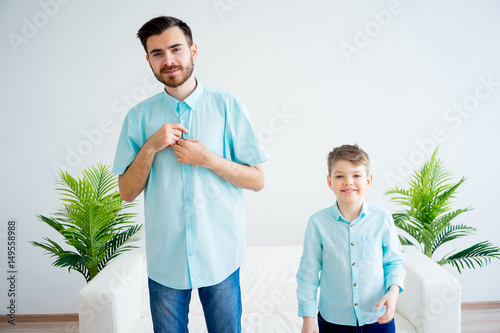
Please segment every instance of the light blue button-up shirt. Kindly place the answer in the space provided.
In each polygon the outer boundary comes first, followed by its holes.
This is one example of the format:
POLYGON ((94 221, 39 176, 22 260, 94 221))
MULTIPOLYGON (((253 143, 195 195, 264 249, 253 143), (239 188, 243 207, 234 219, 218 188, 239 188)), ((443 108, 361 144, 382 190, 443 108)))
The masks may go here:
POLYGON ((317 291, 320 287, 319 311, 324 319, 334 324, 355 326, 357 322, 361 325, 374 323, 385 311, 385 305, 378 311, 374 308, 392 284, 398 285, 402 291, 405 277, 404 256, 391 214, 386 209, 364 203, 360 215, 351 223, 342 217, 336 204, 312 215, 306 229, 303 254, 297 275, 297 294, 299 305, 299 316, 315 317, 317 312, 317 291))
MULTIPOLYGON (((146 247, 149 277, 160 284, 177 289, 188 289, 214 285, 224 280, 242 264, 245 258, 245 219, 242 189, 233 185, 206 168, 178 162, 172 148, 166 148, 155 155, 148 180, 144 190, 145 211, 146 247)), ((124 173, 148 138, 152 136, 164 123, 181 123, 190 132, 182 136, 185 138, 202 141, 213 153, 240 164, 254 166, 267 160, 267 156, 254 131, 245 108, 241 101, 227 92, 206 87, 198 83, 192 94, 181 103, 164 91, 140 103, 131 109, 124 120, 112 171, 119 175, 124 173)))

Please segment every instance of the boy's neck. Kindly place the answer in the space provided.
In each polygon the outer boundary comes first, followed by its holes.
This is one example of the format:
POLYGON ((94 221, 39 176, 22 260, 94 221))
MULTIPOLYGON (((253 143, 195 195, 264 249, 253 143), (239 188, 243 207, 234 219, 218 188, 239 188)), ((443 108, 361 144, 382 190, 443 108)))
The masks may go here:
POLYGON ((339 211, 343 218, 350 222, 354 221, 360 214, 363 204, 363 202, 359 203, 354 203, 350 204, 342 203, 337 201, 337 204, 339 211))

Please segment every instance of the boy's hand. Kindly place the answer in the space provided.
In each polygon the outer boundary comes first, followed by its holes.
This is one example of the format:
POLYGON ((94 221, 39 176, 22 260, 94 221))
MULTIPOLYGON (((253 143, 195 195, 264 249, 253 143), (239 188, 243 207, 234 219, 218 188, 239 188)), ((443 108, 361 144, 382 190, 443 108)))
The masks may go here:
POLYGON ((303 319, 303 323, 301 333, 319 333, 319 330, 316 324, 315 318, 311 317, 302 317, 303 319))
POLYGON ((392 285, 389 290, 382 298, 376 306, 375 309, 378 310, 384 305, 386 306, 386 310, 384 315, 378 318, 377 322, 381 325, 390 321, 394 318, 395 311, 397 300, 399 293, 399 286, 396 285, 392 285))

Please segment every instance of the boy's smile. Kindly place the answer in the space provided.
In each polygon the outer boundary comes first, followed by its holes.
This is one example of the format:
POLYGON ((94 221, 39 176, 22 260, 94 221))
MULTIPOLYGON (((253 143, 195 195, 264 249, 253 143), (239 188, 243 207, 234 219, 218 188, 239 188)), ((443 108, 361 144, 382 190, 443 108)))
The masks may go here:
POLYGON ((341 211, 344 209, 355 210, 360 209, 364 201, 364 196, 366 191, 370 187, 372 180, 372 176, 367 174, 365 165, 356 165, 346 160, 338 160, 333 164, 331 174, 327 178, 328 185, 337 197, 337 202, 341 211))

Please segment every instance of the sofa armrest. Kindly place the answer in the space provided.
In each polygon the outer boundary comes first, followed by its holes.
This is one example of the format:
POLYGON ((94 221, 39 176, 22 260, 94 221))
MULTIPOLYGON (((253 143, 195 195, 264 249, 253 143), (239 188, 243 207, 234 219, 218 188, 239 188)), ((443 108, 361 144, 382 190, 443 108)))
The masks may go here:
POLYGON ((145 254, 137 252, 125 252, 112 260, 103 270, 79 292, 78 301, 79 323, 80 333, 126 333, 136 320, 140 319, 141 315, 141 303, 142 303, 144 267, 145 254))
POLYGON ((423 254, 416 248, 412 246, 404 246, 406 261, 405 268, 406 272, 405 289, 399 296, 396 311, 413 324, 419 333, 448 332, 461 332, 461 286, 458 280, 432 260, 423 254))

